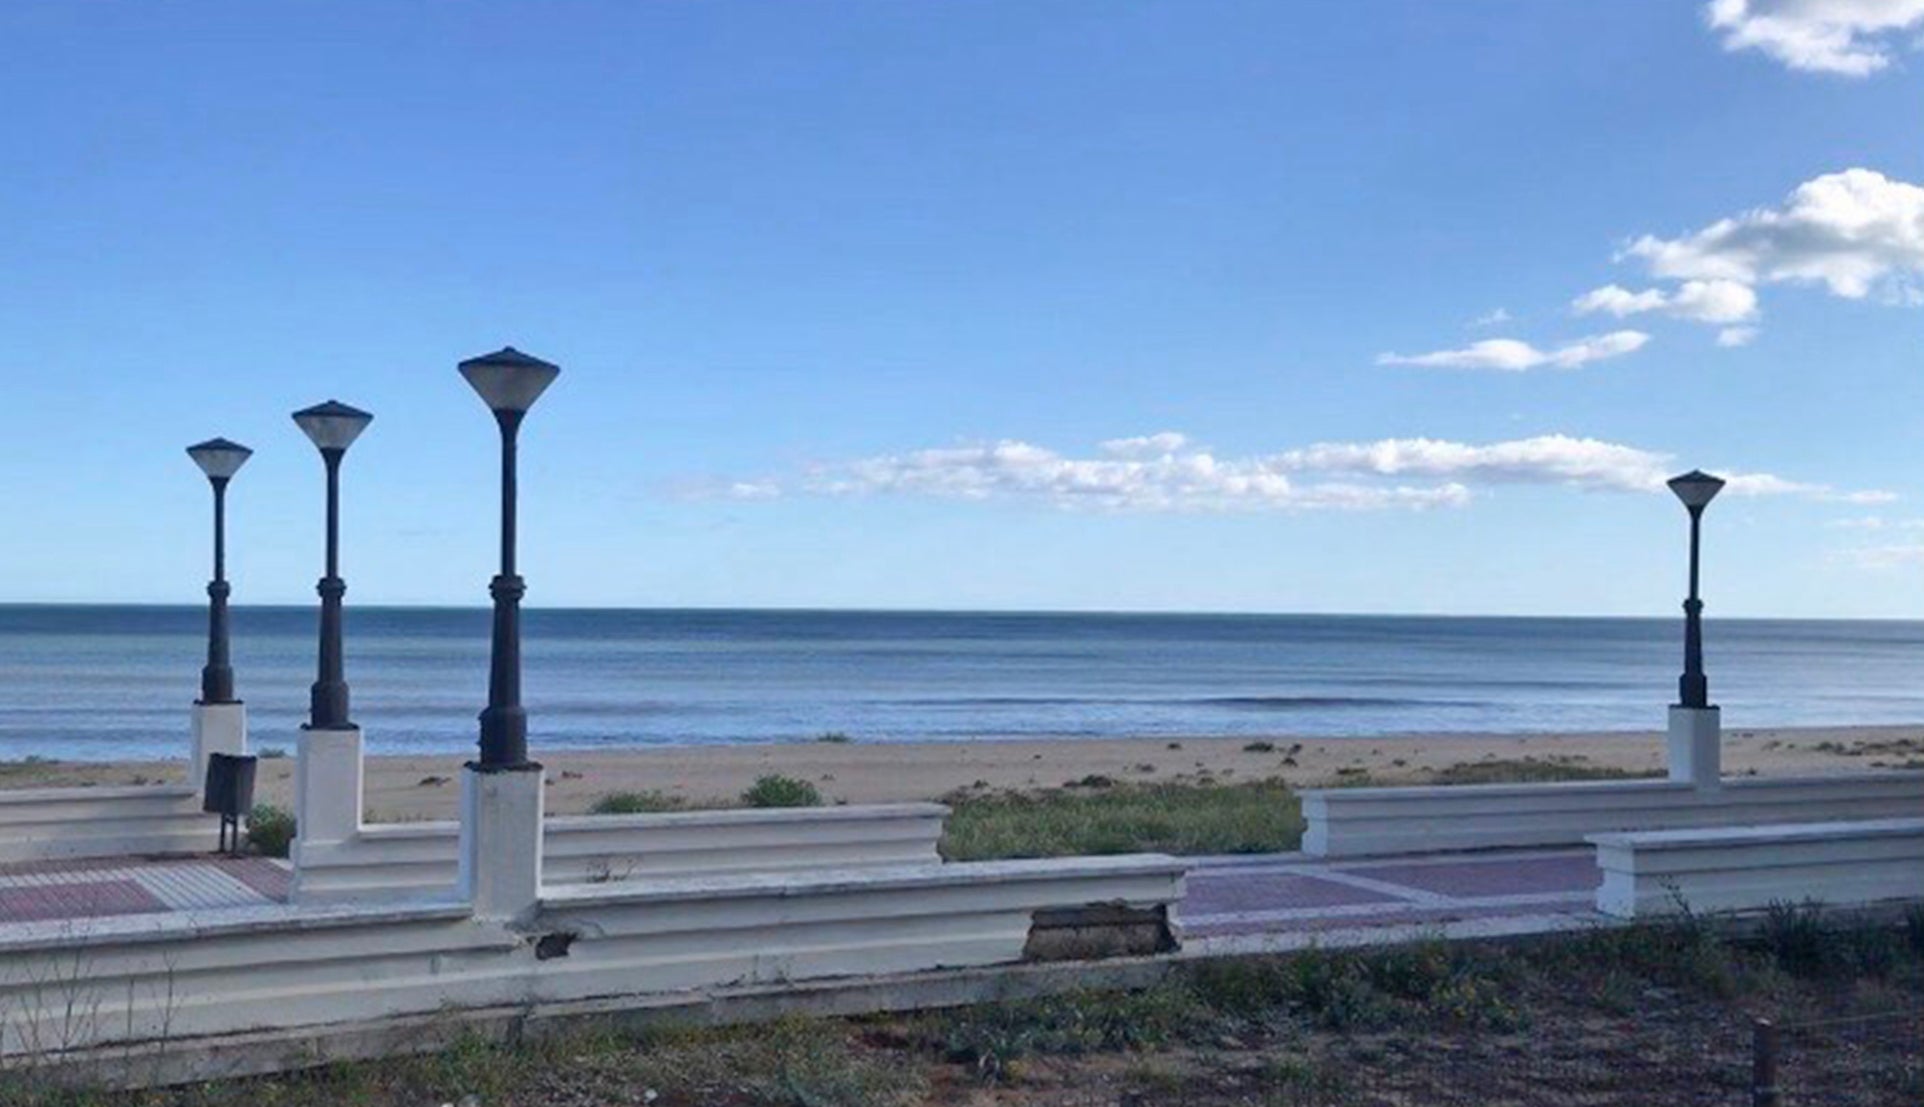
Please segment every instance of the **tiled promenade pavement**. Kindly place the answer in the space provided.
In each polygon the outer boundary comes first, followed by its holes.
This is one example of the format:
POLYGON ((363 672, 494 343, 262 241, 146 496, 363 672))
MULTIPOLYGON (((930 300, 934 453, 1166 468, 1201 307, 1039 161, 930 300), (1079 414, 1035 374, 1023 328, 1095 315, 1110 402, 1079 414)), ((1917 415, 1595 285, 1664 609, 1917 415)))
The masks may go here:
POLYGON ((118 858, 0 864, 0 924, 74 919, 92 917, 255 906, 285 902, 290 874, 281 862, 255 857, 230 858, 211 855, 190 857, 118 858))
POLYGON ((1610 921, 1594 910, 1594 893, 1601 879, 1591 849, 1500 851, 1328 861, 1297 854, 1202 859, 1190 873, 1180 914, 1185 940, 1216 948, 1292 948, 1314 943, 1345 944, 1393 940, 1425 933, 1460 937, 1576 928, 1610 921))

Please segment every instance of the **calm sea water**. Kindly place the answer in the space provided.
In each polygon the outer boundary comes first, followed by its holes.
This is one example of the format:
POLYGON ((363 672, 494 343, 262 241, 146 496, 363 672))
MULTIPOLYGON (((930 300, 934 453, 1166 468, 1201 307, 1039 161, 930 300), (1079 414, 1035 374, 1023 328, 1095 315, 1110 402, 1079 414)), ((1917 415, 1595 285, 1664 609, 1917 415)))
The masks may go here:
MULTIPOLYGON (((1422 731, 1515 731, 1657 728, 1674 690, 1681 626, 1668 620, 1077 614, 529 610, 525 615, 525 693, 536 747, 580 748, 788 741, 837 730, 873 742, 1021 736, 1240 735, 1360 736, 1422 731)), ((181 755, 204 648, 205 616, 200 608, 0 606, 0 758, 107 759, 181 755)), ((1713 693, 1731 726, 1924 722, 1924 625, 1917 622, 1712 621, 1707 644, 1713 693)), ((486 685, 488 614, 481 610, 349 608, 347 648, 355 715, 375 752, 463 752, 471 746, 486 685)), ((234 663, 257 745, 293 745, 313 675, 315 615, 306 608, 239 608, 234 615, 234 663)))

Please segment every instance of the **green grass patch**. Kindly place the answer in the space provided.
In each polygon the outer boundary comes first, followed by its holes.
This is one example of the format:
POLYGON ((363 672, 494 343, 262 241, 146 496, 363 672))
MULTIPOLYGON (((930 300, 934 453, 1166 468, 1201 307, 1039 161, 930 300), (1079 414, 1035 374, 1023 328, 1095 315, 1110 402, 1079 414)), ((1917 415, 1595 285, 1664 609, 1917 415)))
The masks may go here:
POLYGON ((817 807, 823 805, 823 797, 812 783, 778 774, 769 774, 759 778, 742 795, 742 800, 748 807, 765 808, 817 807))
POLYGON ((640 791, 620 791, 601 796, 590 806, 589 813, 597 815, 615 815, 657 813, 685 810, 689 806, 685 800, 656 790, 640 791))
POLYGON ((64 1091, 24 1074, 0 1075, 0 1107, 288 1107, 391 1107, 462 1103, 547 1105, 660 1103, 672 1107, 719 1103, 735 1107, 901 1107, 921 1101, 926 1089, 919 1058, 866 1046, 855 1023, 792 1018, 754 1027, 711 1029, 661 1027, 635 1032, 590 1028, 505 1046, 469 1036, 436 1053, 365 1062, 339 1063, 304 1072, 145 1092, 64 1091))
POLYGON ((1433 772, 1429 782, 1442 785, 1639 779, 1663 775, 1658 771, 1634 771, 1611 767, 1586 764, 1569 758, 1555 757, 1545 758, 1525 757, 1516 759, 1493 759, 1455 764, 1433 772))
POLYGON ((957 794, 944 799, 952 808, 941 844, 943 856, 953 861, 1142 852, 1197 854, 1272 852, 1298 848, 1303 828, 1300 806, 1293 792, 1279 780, 1236 784, 1146 784, 1035 793, 957 794))

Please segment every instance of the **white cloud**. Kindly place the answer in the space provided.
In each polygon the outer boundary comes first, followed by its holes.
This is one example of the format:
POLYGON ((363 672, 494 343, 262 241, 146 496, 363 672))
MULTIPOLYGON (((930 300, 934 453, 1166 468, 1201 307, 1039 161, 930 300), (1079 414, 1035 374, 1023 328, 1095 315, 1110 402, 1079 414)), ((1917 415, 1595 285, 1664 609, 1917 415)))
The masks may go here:
POLYGON ((1449 483, 1419 487, 1339 482, 1300 484, 1268 458, 1219 459, 1204 449, 1188 446, 1185 436, 1167 433, 1104 442, 1098 457, 1076 458, 1016 440, 922 450, 818 467, 799 480, 800 491, 832 496, 892 493, 967 500, 1036 500, 1057 506, 1149 511, 1326 508, 1442 507, 1467 501, 1468 489, 1449 483))
POLYGON ((1614 283, 1588 292, 1572 301, 1571 307, 1578 315, 1604 312, 1620 318, 1633 314, 1662 309, 1668 302, 1667 294, 1655 288, 1635 293, 1614 283))
POLYGON ((771 481, 759 480, 757 481, 736 481, 727 483, 720 493, 726 498, 748 500, 765 500, 779 497, 782 491, 779 485, 771 481))
MULTIPOLYGON (((818 465, 786 481, 737 482, 731 487, 752 490, 751 500, 785 492, 837 497, 891 494, 971 501, 1010 501, 1115 511, 1229 511, 1329 509, 1370 510, 1459 506, 1470 501, 1477 486, 1528 484, 1643 493, 1659 492, 1677 465, 1669 455, 1595 439, 1554 434, 1479 445, 1427 438, 1325 443, 1269 454, 1225 458, 1173 431, 1103 442, 1093 457, 1075 457, 1019 440, 967 444, 818 465)), ((1830 500, 1864 495, 1765 474, 1730 475, 1728 489, 1733 495, 1788 496, 1830 500)))
POLYGON ((1624 355, 1638 350, 1649 341, 1649 335, 1633 330, 1623 330, 1579 339, 1547 351, 1520 340, 1503 338, 1482 340, 1467 347, 1413 355, 1385 353, 1376 358, 1377 364, 1522 372, 1544 367, 1570 369, 1589 362, 1624 355))
POLYGON ((1924 519, 1916 518, 1890 519, 1878 514, 1831 520, 1826 526, 1835 529, 1867 531, 1882 531, 1887 529, 1912 531, 1924 529, 1924 519))
POLYGON ((1754 318, 1757 313, 1757 293, 1747 285, 1731 281, 1709 280, 1687 281, 1671 296, 1668 311, 1677 317, 1705 323, 1730 324, 1754 318))
POLYGON ((1885 545, 1850 548, 1839 552, 1850 562, 1863 569, 1882 571, 1915 566, 1924 563, 1924 544, 1890 544, 1885 545))
POLYGON ((1906 278, 1924 274, 1924 188, 1867 169, 1855 168, 1815 178, 1798 186, 1779 208, 1759 208, 1717 221, 1693 233, 1669 239, 1645 235, 1633 241, 1624 254, 1645 261, 1654 276, 1687 281, 1730 282, 1746 286, 1777 282, 1822 283, 1835 295, 1861 299, 1880 283, 1899 285, 1906 278))
POLYGON ((1479 329, 1499 325, 1513 321, 1514 317, 1506 308, 1499 306, 1493 310, 1470 321, 1467 325, 1471 328, 1479 329))
POLYGON ((1150 457, 1172 454, 1182 449, 1188 442, 1187 436, 1176 432, 1162 432, 1156 434, 1108 440, 1098 444, 1101 451, 1112 456, 1129 458, 1150 457))
POLYGON ((1742 347, 1751 343, 1757 335, 1758 331, 1755 327, 1742 326, 1721 328, 1716 337, 1716 343, 1719 347, 1730 348, 1742 347))
POLYGON ((1365 443, 1323 443, 1277 455, 1275 460, 1288 469, 1398 477, 1445 477, 1483 483, 1546 483, 1643 492, 1662 486, 1670 467, 1667 456, 1600 440, 1559 435, 1550 435, 1479 445, 1425 438, 1389 439, 1365 443))
POLYGON ((1571 307, 1578 315, 1602 312, 1621 318, 1634 314, 1657 311, 1692 321, 1723 324, 1737 323, 1754 317, 1757 309, 1756 291, 1744 284, 1726 280, 1692 280, 1684 283, 1673 292, 1653 288, 1637 292, 1612 284, 1588 292, 1573 301, 1571 307))
POLYGON ((1704 15, 1727 50, 1757 49, 1796 70, 1864 77, 1888 67, 1906 32, 1924 26, 1924 0, 1710 0, 1704 15))

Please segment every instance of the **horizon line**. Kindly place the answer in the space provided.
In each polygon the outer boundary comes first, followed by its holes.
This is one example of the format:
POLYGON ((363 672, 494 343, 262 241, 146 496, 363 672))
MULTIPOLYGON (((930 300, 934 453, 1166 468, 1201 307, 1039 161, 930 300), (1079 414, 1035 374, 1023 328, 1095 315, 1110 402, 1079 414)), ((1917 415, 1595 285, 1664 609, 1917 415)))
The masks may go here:
MULTIPOLYGON (((1404 619, 1648 621, 1682 621, 1681 616, 1584 613, 1534 614, 1477 612, 1473 613, 1193 609, 1066 608, 829 607, 809 605, 610 605, 526 605, 523 612, 638 612, 661 613, 919 615, 930 616, 1053 616, 1404 619)), ((0 600, 0 610, 31 608, 130 608, 203 611, 205 603, 137 601, 0 600)), ((1708 622, 1739 622, 1924 623, 1924 619, 1899 616, 1807 616, 1736 614, 1707 616, 1708 622)), ((349 611, 433 611, 489 613, 491 606, 484 602, 469 604, 437 603, 364 603, 352 606, 349 611)), ((319 610, 314 603, 236 603, 231 610, 319 610)))

